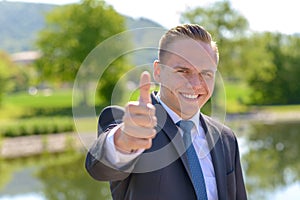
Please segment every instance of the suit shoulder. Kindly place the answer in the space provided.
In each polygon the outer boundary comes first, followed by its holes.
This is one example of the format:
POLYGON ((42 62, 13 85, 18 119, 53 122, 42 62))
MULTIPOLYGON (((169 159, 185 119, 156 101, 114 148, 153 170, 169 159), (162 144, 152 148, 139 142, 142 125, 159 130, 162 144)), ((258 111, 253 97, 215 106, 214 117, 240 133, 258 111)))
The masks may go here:
POLYGON ((214 119, 209 116, 202 114, 202 116, 204 119, 207 125, 208 125, 212 126, 218 130, 218 132, 223 136, 221 137, 226 137, 236 140, 236 137, 232 129, 223 123, 219 122, 218 120, 214 119))

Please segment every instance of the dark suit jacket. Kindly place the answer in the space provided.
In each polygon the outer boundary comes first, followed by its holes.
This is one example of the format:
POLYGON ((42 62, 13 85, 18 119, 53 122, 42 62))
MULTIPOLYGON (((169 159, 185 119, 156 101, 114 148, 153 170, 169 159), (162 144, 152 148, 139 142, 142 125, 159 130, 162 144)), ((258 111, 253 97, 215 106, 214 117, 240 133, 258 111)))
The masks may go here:
MULTIPOLYGON (((90 175, 94 178, 101 181, 110 181, 110 185, 113 199, 120 200, 196 200, 196 194, 191 181, 190 174, 187 164, 187 159, 184 150, 182 139, 176 126, 163 108, 157 101, 154 95, 152 95, 152 102, 156 109, 156 115, 158 120, 157 131, 157 135, 153 140, 152 147, 144 152, 142 155, 121 169, 115 169, 108 163, 103 145, 110 130, 115 126, 121 122, 124 111, 122 107, 113 106, 105 108, 100 115, 98 127, 98 138, 87 155, 86 160, 86 168, 90 175)), ((209 117, 201 114, 200 118, 211 152, 210 151, 215 172, 219 200, 243 200, 247 199, 242 173, 238 146, 236 138, 231 130, 227 127, 215 121, 209 117)))

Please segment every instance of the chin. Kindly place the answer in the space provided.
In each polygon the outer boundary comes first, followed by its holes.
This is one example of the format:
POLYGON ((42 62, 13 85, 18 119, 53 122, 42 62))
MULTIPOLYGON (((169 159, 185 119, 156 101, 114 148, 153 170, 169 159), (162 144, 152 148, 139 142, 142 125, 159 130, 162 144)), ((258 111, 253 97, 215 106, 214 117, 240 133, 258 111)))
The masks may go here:
POLYGON ((182 118, 190 118, 194 116, 200 109, 199 107, 191 107, 187 109, 184 109, 184 111, 181 111, 181 114, 182 118))

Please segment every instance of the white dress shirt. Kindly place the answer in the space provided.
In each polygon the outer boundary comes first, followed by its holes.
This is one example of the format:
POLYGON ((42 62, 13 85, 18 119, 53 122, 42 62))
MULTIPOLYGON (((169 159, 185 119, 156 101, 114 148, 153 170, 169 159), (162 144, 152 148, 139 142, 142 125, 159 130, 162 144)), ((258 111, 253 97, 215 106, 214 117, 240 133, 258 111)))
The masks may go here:
MULTIPOLYGON (((217 200, 218 198, 216 182, 215 174, 210 153, 210 148, 209 150, 208 144, 206 140, 204 131, 201 125, 199 117, 200 117, 200 111, 198 111, 190 120, 194 122, 195 125, 191 131, 192 138, 192 142, 197 153, 200 162, 204 177, 205 181, 208 200, 217 200)), ((123 166, 137 157, 145 150, 141 149, 134 153, 128 154, 123 153, 119 151, 115 148, 114 139, 114 135, 119 126, 118 126, 111 130, 106 141, 105 148, 107 155, 108 161, 114 166, 119 168, 123 166)), ((181 120, 183 120, 179 116, 160 100, 158 96, 159 101, 164 108, 167 112, 175 124, 181 120)))
MULTIPOLYGON (((203 173, 205 181, 206 188, 208 200, 217 200, 218 198, 216 182, 214 168, 213 166, 209 148, 206 139, 204 131, 200 122, 200 110, 190 119, 189 120, 193 122, 195 125, 191 130, 192 142, 196 151, 203 173)), ((183 119, 176 114, 176 113, 167 106, 160 100, 161 105, 162 105, 169 115, 175 124, 183 119)))

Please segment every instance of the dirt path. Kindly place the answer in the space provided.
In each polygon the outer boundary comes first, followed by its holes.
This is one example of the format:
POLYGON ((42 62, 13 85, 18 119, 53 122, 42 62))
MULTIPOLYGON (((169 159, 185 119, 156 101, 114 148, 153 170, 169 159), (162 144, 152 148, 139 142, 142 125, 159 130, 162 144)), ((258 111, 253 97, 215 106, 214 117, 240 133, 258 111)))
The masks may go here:
POLYGON ((23 157, 41 154, 45 152, 55 153, 56 152, 63 152, 69 148, 75 148, 79 150, 87 150, 87 149, 95 139, 96 135, 95 133, 88 133, 79 135, 75 133, 61 133, 59 134, 41 135, 25 136, 13 138, 5 138, 0 141, 0 158, 12 158, 23 157))
POLYGON ((230 121, 235 120, 245 120, 264 121, 300 121, 300 113, 299 111, 293 112, 268 112, 264 111, 262 112, 257 112, 242 114, 234 114, 230 115, 230 114, 226 116, 226 119, 230 121))
MULTIPOLYGON (((59 133, 61 134, 40 135, 28 136, 12 138, 5 138, 0 140, 0 158, 12 158, 23 157, 41 154, 41 153, 48 152, 52 153, 59 152, 63 152, 71 147, 81 150, 86 151, 92 144, 96 137, 96 133, 86 133, 82 134, 72 133, 59 133)), ((256 113, 237 115, 227 115, 227 120, 247 120, 270 121, 283 121, 300 120, 300 112, 279 113, 263 112, 256 113)))

